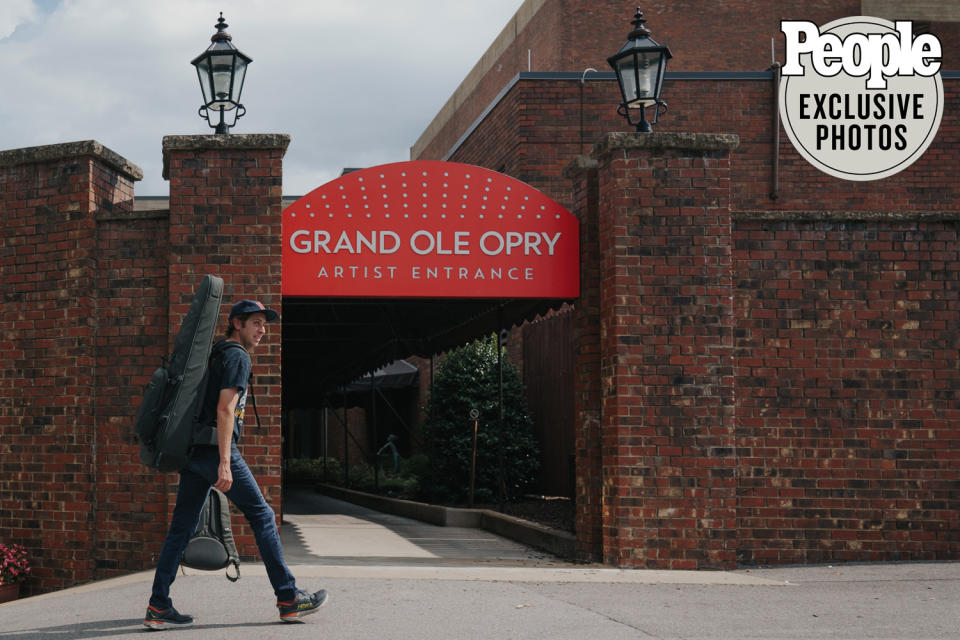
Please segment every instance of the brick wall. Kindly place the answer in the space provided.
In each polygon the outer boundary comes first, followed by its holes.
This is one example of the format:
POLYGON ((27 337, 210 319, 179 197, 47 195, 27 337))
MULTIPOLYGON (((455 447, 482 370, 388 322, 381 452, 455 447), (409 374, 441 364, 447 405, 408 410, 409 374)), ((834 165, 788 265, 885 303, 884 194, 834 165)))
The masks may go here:
MULTIPOLYGON (((855 199, 829 198, 809 187, 806 211, 734 211, 738 183, 726 181, 738 172, 718 150, 673 149, 661 140, 696 140, 705 136, 664 134, 609 134, 595 149, 597 169, 569 168, 585 238, 594 230, 600 240, 599 277, 590 265, 583 266, 585 296, 576 311, 585 328, 578 333, 579 363, 587 371, 599 361, 602 390, 598 401, 591 377, 577 377, 578 531, 584 556, 601 553, 605 562, 623 566, 686 568, 733 567, 739 564, 951 559, 960 556, 959 431, 952 425, 960 414, 960 240, 956 213, 917 212, 895 197, 899 186, 876 183, 873 189, 887 194, 886 212, 854 210, 855 199), (591 316, 599 316, 599 357, 591 352, 591 316), (602 461, 602 489, 595 484, 597 450, 602 461), (603 536, 595 537, 598 499, 603 536), (599 306, 594 295, 588 282, 599 282, 599 306)), ((934 172, 929 181, 934 190, 940 175, 934 172)))
MULTIPOLYGON (((665 82, 664 95, 670 107, 654 130, 706 133, 721 131, 737 132, 742 144, 731 153, 731 178, 735 185, 734 208, 739 211, 792 211, 812 209, 811 193, 817 193, 816 202, 834 210, 867 211, 896 210, 926 212, 953 210, 960 190, 951 168, 960 160, 960 120, 956 112, 945 112, 937 137, 924 155, 907 169, 880 182, 855 183, 827 177, 803 159, 783 133, 775 149, 773 132, 775 120, 774 79, 685 79, 665 82), (775 156, 779 161, 779 172, 774 182, 775 156)), ((562 175, 565 166, 578 154, 589 153, 594 141, 607 132, 631 129, 615 112, 618 95, 615 80, 589 80, 582 84, 576 79, 521 78, 449 159, 500 170, 537 188, 567 207, 571 204, 570 184, 562 175)), ((944 80, 945 102, 960 101, 960 82, 948 78, 944 80)))
POLYGON ((960 368, 960 226, 955 215, 948 221, 919 221, 908 215, 889 215, 880 220, 836 220, 827 214, 799 219, 790 215, 766 221, 739 216, 734 233, 737 324, 737 425, 741 477, 739 493, 740 559, 746 563, 774 563, 945 559, 960 556, 960 468, 955 464, 960 451, 960 368))
POLYGON ((0 152, 0 202, 4 243, 0 251, 0 279, 4 281, 3 312, 0 321, 1 342, 5 355, 0 376, 0 478, 0 527, 4 542, 23 544, 30 552, 34 578, 24 587, 29 594, 94 579, 102 566, 98 550, 112 546, 104 540, 111 535, 98 529, 100 506, 109 501, 112 487, 102 491, 96 481, 104 469, 112 427, 101 420, 105 409, 96 369, 105 322, 100 313, 105 301, 98 287, 99 249, 97 215, 121 214, 131 208, 132 183, 143 175, 140 170, 94 141, 0 152))
POLYGON ((92 555, 96 560, 99 578, 152 566, 165 534, 167 495, 156 473, 139 463, 139 445, 134 439, 132 419, 150 374, 169 353, 166 342, 168 318, 167 265, 167 213, 137 214, 125 209, 97 214, 97 269, 95 285, 98 321, 95 365, 92 369, 97 389, 97 457, 94 504, 96 523, 96 540, 92 555))
MULTIPOLYGON (((215 273, 225 278, 227 300, 250 296, 280 310, 280 244, 281 164, 288 136, 169 137, 164 140, 165 165, 171 180, 171 211, 133 212, 133 183, 142 171, 94 141, 0 152, 0 198, 4 243, 0 250, 0 274, 5 284, 0 329, 5 355, 0 382, 0 541, 22 543, 29 551, 35 577, 26 583, 25 593, 38 593, 153 566, 165 533, 175 494, 176 474, 162 476, 140 464, 132 429, 133 416, 150 373, 168 353, 202 274, 215 273)), ((243 448, 267 498, 280 513, 280 331, 276 324, 255 357, 255 387, 262 431, 251 412, 243 448)), ((238 548, 246 559, 257 554, 251 531, 237 515, 238 548)))
POLYGON ((576 515, 575 520, 578 556, 582 561, 601 561, 603 546, 602 539, 603 505, 602 495, 603 465, 601 442, 601 399, 600 294, 600 241, 598 234, 597 162, 581 156, 567 168, 565 175, 570 179, 572 185, 573 211, 578 217, 580 228, 581 270, 581 294, 573 308, 573 332, 574 420, 576 477, 574 491, 576 515))
POLYGON ((733 414, 733 325, 729 198, 730 188, 729 151, 737 145, 736 136, 661 134, 611 134, 596 149, 598 195, 600 364, 603 533, 603 559, 607 564, 688 569, 732 565, 736 532, 736 468, 733 414))

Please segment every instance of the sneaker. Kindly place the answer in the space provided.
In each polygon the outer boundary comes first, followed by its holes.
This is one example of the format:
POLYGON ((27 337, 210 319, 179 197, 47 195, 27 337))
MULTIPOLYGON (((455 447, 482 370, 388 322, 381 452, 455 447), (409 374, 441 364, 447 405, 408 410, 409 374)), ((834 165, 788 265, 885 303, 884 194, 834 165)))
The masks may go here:
POLYGON ((322 589, 312 594, 298 590, 294 599, 289 602, 282 602, 278 600, 277 604, 282 622, 294 622, 299 618, 313 613, 327 601, 327 592, 322 589))
POLYGON ((150 605, 147 610, 145 618, 143 622, 144 626, 152 630, 161 630, 171 626, 187 626, 192 624, 194 620, 191 616, 180 614, 172 606, 166 609, 160 609, 150 605))

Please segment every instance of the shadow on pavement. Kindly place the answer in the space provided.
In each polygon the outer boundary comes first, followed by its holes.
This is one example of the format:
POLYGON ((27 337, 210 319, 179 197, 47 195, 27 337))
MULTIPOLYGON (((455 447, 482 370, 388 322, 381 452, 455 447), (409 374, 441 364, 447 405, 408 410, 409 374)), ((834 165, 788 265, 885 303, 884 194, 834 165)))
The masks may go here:
MULTIPOLYGON (((69 638, 73 640, 81 640, 126 635, 136 631, 150 632, 139 621, 127 618, 118 620, 106 620, 49 627, 39 627, 32 629, 13 632, 0 632, 0 640, 48 640, 52 638, 69 638)), ((181 628, 191 630, 243 628, 248 629, 254 627, 277 627, 284 624, 278 621, 272 622, 233 624, 195 624, 181 628)))

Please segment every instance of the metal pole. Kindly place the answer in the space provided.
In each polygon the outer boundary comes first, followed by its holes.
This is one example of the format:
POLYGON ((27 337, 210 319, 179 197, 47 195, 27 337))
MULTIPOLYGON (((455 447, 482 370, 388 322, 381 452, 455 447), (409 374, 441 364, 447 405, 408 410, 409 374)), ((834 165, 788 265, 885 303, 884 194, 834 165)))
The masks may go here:
POLYGON ((345 390, 343 393, 343 412, 344 418, 343 422, 344 426, 344 486, 349 488, 349 460, 348 447, 349 435, 347 409, 347 395, 345 390))
POLYGON ((476 408, 470 410, 470 416, 473 420, 473 435, 472 454, 470 478, 469 506, 473 507, 474 503, 475 483, 476 460, 477 450, 478 420, 479 412, 476 408))
MULTIPOLYGON (((371 416, 373 435, 373 449, 377 450, 378 441, 377 436, 376 399, 375 379, 372 372, 370 376, 371 392, 371 416)), ((377 494, 379 491, 379 452, 376 452, 373 466, 374 478, 374 489, 377 494)))
MULTIPOLYGON (((506 499, 506 491, 504 469, 503 441, 504 435, 503 412, 503 362, 502 355, 503 345, 505 341, 505 330, 498 330, 497 343, 498 375, 498 450, 499 482, 499 505, 500 511, 503 511, 503 506, 506 499)), ((502 310, 498 309, 498 326, 503 326, 500 320, 502 310)))

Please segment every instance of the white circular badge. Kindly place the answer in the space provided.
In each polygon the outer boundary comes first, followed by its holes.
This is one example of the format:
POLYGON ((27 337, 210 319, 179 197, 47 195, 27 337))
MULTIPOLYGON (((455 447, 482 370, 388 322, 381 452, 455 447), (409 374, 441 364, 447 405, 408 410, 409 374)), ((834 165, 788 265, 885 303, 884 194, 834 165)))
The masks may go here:
POLYGON ((780 112, 786 133, 799 153, 816 168, 834 177, 854 181, 866 181, 884 178, 904 170, 923 154, 936 136, 943 112, 944 96, 939 69, 939 42, 932 36, 913 39, 911 23, 894 23, 880 18, 860 16, 845 18, 828 23, 817 31, 811 23, 781 23, 787 39, 787 59, 780 88, 780 112), (931 74, 933 53, 937 53, 936 72, 931 74))

